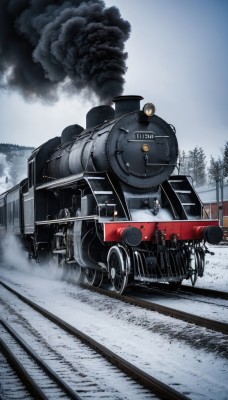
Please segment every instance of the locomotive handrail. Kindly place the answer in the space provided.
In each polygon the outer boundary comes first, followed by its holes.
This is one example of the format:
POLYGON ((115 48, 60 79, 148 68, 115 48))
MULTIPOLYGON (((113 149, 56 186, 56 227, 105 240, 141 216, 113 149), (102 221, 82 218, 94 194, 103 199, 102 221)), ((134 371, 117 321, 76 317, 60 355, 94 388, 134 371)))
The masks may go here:
POLYGON ((150 163, 146 161, 146 166, 153 166, 151 165, 157 166, 155 165, 160 166, 177 166, 177 164, 162 163, 150 163))
POLYGON ((64 177, 62 178, 56 179, 50 182, 47 182, 38 186, 36 186, 36 190, 47 189, 53 189, 56 187, 61 188, 59 187, 63 187, 66 185, 74 183, 79 180, 82 179, 105 179, 104 177, 100 176, 102 173, 103 172, 99 172, 99 176, 96 175, 96 173, 91 173, 93 172, 88 173, 84 172, 85 173, 75 174, 68 177, 64 177))
POLYGON ((38 186, 36 186, 36 190, 47 189, 52 189, 56 187, 61 187, 74 182, 76 180, 80 179, 84 177, 84 174, 79 174, 75 175, 71 175, 70 177, 66 177, 58 179, 53 180, 55 181, 47 182, 38 186))
POLYGON ((100 218, 96 215, 93 215, 89 216, 73 217, 57 219, 50 220, 36 221, 35 224, 38 225, 43 225, 56 224, 56 223, 60 224, 77 221, 84 220, 97 220, 100 218))

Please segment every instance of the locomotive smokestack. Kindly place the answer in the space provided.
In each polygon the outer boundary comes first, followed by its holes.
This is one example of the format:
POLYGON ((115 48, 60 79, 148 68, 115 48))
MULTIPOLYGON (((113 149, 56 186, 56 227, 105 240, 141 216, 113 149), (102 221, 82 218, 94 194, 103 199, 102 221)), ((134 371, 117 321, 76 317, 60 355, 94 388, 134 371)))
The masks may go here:
POLYGON ((115 116, 118 116, 122 114, 134 111, 140 110, 140 100, 144 99, 143 98, 143 97, 136 95, 130 95, 128 96, 119 96, 114 98, 113 101, 115 104, 115 116))

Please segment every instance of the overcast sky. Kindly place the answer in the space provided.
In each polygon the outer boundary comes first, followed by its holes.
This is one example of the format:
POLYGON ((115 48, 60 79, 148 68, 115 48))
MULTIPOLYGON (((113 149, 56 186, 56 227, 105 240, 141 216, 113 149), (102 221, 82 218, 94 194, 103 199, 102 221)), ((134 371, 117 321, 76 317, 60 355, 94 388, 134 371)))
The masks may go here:
MULTIPOLYGON (((125 49, 128 53, 127 65, 128 69, 125 78, 124 94, 137 94, 144 97, 142 103, 151 101, 155 104, 158 115, 175 126, 180 149, 187 151, 192 149, 196 146, 202 146, 208 158, 211 154, 216 157, 220 155, 220 150, 228 139, 228 48, 227 44, 228 30, 228 0, 105 0, 108 7, 114 5, 118 7, 123 18, 129 21, 131 25, 131 34, 126 43, 125 49)), ((51 106, 39 102, 31 103, 26 102, 19 94, 0 91, 0 142, 4 142, 32 146, 37 146, 54 136, 59 136, 64 128, 68 125, 77 123, 85 127, 85 116, 87 111, 99 102, 82 97, 79 93, 69 99, 65 95, 61 95, 59 101, 51 106)))

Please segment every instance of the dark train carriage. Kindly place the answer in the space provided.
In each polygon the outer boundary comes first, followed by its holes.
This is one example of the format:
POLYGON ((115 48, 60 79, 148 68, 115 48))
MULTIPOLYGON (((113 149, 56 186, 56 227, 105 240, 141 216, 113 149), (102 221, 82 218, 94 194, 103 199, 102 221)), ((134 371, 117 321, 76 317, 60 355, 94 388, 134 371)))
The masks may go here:
POLYGON ((24 232, 24 216, 23 207, 22 194, 24 189, 27 185, 27 179, 24 179, 17 185, 11 189, 5 192, 0 195, 0 237, 6 233, 13 234, 13 235, 22 236, 24 232))
POLYGON ((17 185, 13 188, 8 191, 6 195, 6 206, 7 228, 7 233, 12 234, 19 236, 23 235, 24 231, 24 216, 22 200, 22 192, 24 187, 26 187, 27 181, 27 179, 24 179, 17 185))
POLYGON ((21 202, 20 191, 20 184, 16 185, 13 189, 9 190, 6 196, 6 205, 7 225, 7 233, 11 233, 16 235, 21 234, 21 218, 20 211, 19 202, 21 202))
POLYGON ((7 224, 6 215, 6 193, 8 192, 5 192, 0 195, 0 239, 6 232, 6 222, 7 224))

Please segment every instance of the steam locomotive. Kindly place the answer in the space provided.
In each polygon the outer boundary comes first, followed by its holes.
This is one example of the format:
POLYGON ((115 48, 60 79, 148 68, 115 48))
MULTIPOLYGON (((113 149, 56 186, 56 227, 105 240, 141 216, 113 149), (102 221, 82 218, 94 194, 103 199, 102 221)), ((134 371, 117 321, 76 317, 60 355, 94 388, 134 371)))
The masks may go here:
POLYGON ((33 151, 28 161, 28 178, 0 196, 0 230, 3 235, 6 231, 19 237, 31 258, 41 261, 49 257, 53 258, 58 265, 64 264, 72 266, 78 275, 84 274, 91 285, 100 286, 104 278, 110 280, 116 293, 122 293, 129 284, 143 283, 148 286, 155 282, 167 282, 172 287, 178 287, 184 279, 190 279, 194 285, 198 276, 203 276, 204 271, 205 255, 208 250, 205 243, 218 244, 222 238, 223 233, 217 220, 202 219, 203 206, 191 183, 190 177, 179 175, 172 175, 177 164, 178 154, 178 145, 174 127, 156 115, 154 104, 148 103, 140 109, 141 96, 119 96, 114 99, 115 110, 110 106, 104 105, 92 108, 88 113, 86 119, 86 130, 78 125, 71 125, 64 129, 61 136, 51 139, 33 151))

